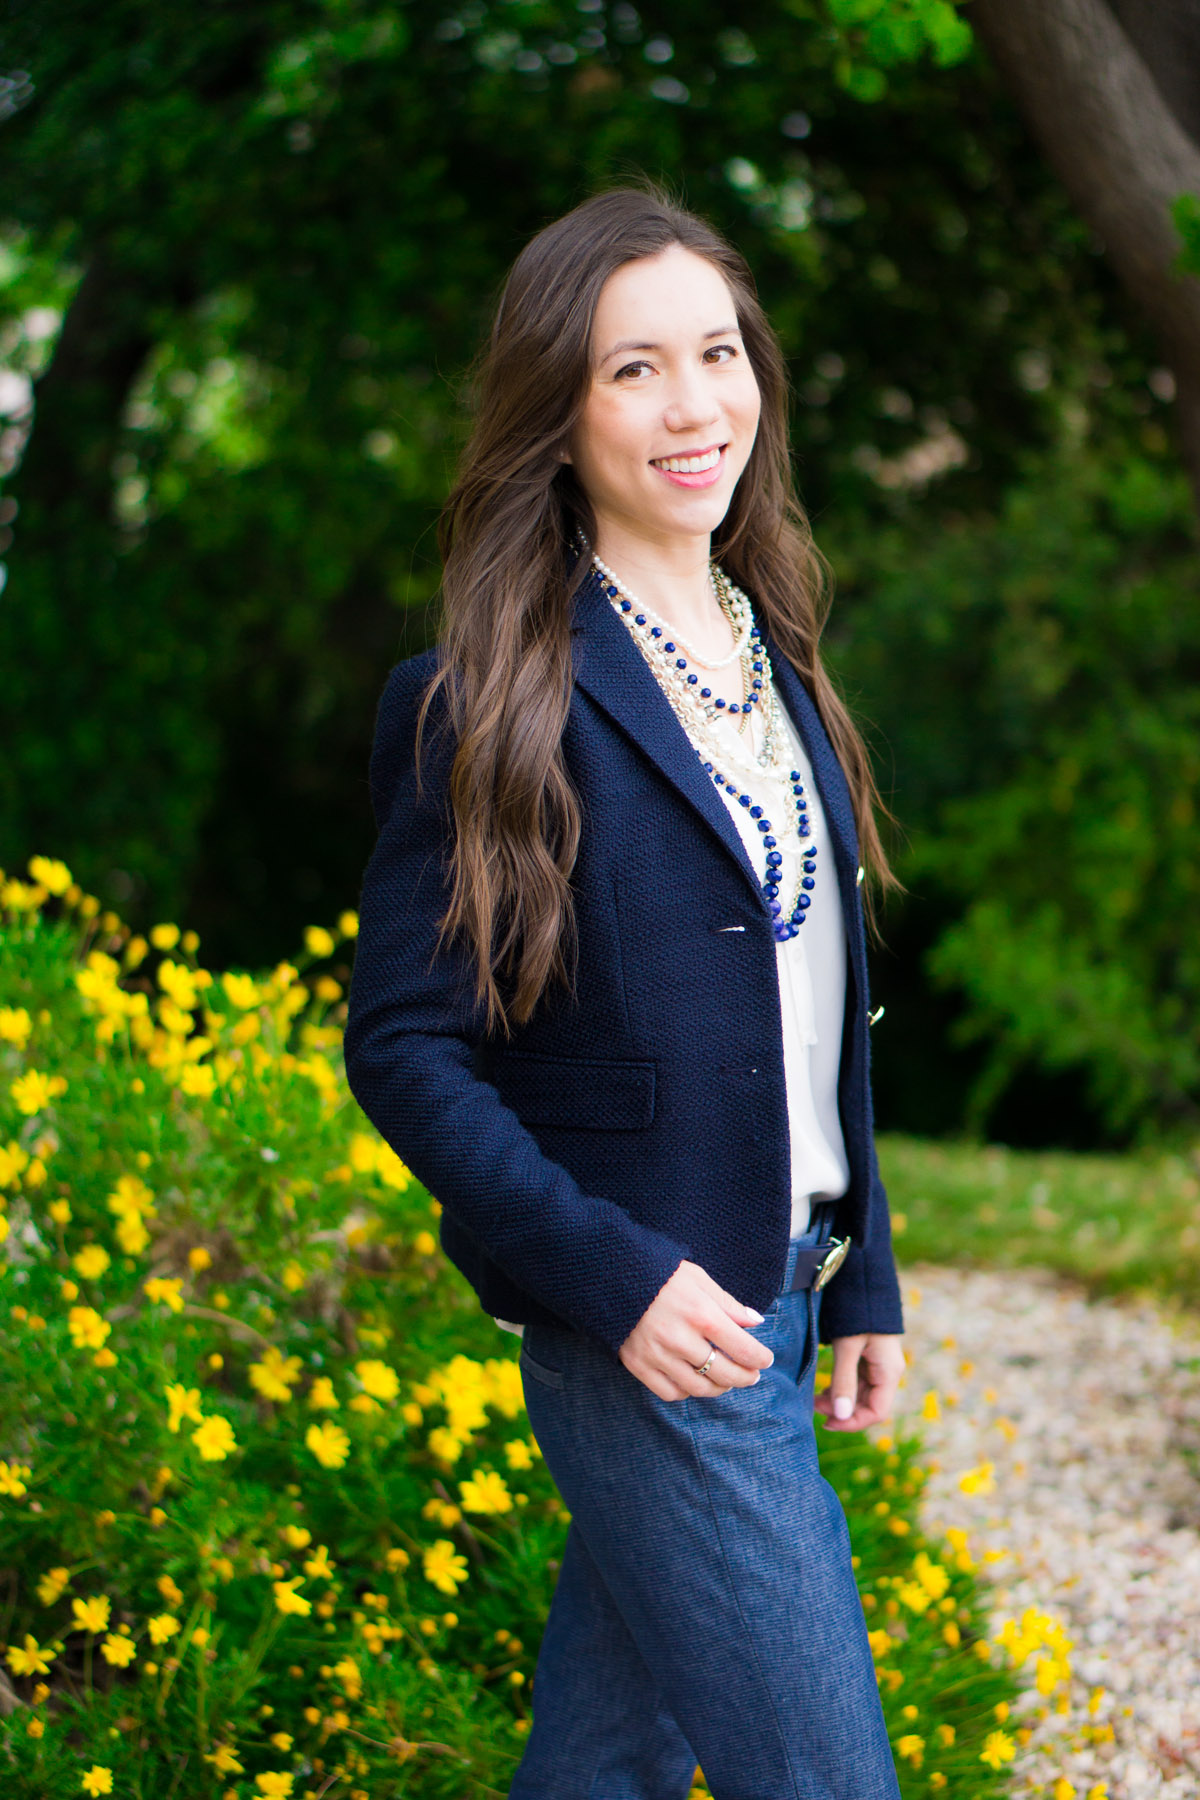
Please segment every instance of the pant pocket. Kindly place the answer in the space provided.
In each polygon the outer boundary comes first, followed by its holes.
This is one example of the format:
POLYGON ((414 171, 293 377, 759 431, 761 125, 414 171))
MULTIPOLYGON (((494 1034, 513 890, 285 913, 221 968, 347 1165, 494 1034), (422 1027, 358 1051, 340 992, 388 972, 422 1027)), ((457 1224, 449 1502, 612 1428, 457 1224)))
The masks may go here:
POLYGON ((562 1371, 553 1367, 544 1357, 535 1357, 527 1346, 532 1326, 527 1324, 518 1358, 519 1366, 534 1379, 549 1387, 562 1390, 564 1386, 564 1375, 562 1371))

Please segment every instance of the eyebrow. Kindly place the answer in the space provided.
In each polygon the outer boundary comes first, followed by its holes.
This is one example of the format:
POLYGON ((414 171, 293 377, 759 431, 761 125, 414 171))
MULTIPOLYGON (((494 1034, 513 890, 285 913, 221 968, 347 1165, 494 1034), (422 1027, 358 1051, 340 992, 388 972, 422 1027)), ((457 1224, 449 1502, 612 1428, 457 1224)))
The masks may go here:
MULTIPOLYGON (((616 344, 600 358, 601 366, 615 355, 631 352, 640 352, 657 351, 663 347, 659 344, 626 340, 616 344)), ((723 325, 700 334, 705 341, 715 337, 733 335, 741 335, 740 327, 736 323, 729 325, 723 325)))

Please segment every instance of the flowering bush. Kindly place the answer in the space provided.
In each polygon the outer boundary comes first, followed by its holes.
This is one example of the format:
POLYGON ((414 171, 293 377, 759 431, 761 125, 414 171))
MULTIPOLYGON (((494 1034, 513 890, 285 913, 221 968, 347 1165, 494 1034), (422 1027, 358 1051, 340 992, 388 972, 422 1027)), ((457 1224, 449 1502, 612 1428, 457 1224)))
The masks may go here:
MULTIPOLYGON (((198 962, 196 936, 164 924, 142 939, 75 885, 63 864, 33 857, 28 880, 0 877, 0 1562, 2 1570, 6 1800, 61 1800, 78 1794, 211 1800, 497 1796, 505 1791, 527 1730, 534 1661, 569 1518, 527 1426, 518 1364, 436 1243, 437 1205, 363 1119, 346 1088, 339 1052, 354 914, 307 933, 304 955, 265 974, 211 973, 198 962)), ((1014 1740, 996 1727, 1017 1690, 1010 1665, 1032 1640, 1024 1628, 1010 1657, 982 1637, 972 1560, 961 1543, 937 1553, 915 1530, 919 1444, 827 1435, 821 1456, 849 1511, 872 1645, 906 1794, 1000 1795, 1014 1740)))

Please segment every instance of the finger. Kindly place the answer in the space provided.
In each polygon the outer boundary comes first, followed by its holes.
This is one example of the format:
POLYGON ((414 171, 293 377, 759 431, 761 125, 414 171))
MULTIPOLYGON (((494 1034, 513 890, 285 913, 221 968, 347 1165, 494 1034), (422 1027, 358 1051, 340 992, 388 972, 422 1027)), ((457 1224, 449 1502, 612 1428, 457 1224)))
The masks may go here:
POLYGON ((860 1391, 860 1359, 866 1341, 863 1335, 836 1339, 834 1346, 834 1362, 829 1388, 823 1397, 828 1403, 820 1410, 838 1420, 847 1420, 854 1414, 860 1391))
POLYGON ((741 1323, 761 1324, 764 1318, 763 1314, 747 1304, 740 1301, 721 1287, 700 1265, 695 1265, 698 1272, 703 1278, 703 1284, 709 1296, 720 1304, 726 1314, 741 1323))

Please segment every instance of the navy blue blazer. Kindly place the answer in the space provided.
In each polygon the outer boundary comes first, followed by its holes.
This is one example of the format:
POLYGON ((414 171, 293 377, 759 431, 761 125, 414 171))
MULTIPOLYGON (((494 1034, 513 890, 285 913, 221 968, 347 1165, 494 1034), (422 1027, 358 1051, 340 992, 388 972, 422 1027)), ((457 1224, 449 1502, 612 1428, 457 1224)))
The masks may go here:
MULTIPOLYGON (((582 838, 572 879, 579 938, 576 995, 552 986, 524 1027, 485 1037, 463 946, 433 954, 452 836, 446 793, 450 734, 426 729, 419 802, 413 765, 416 707, 435 665, 436 649, 394 666, 380 701, 369 777, 379 837, 365 872, 345 1040, 346 1074, 356 1101, 441 1206, 441 1245, 491 1314, 516 1322, 568 1323, 616 1352, 683 1259, 698 1263, 737 1300, 765 1311, 781 1284, 791 1227, 790 1150, 775 939, 767 905, 732 818, 642 655, 593 574, 577 592, 571 625, 575 680, 562 744, 583 810, 582 838)), ((838 1095, 851 1178, 833 1229, 852 1236, 851 1253, 823 1291, 820 1338, 904 1330, 886 1197, 875 1157, 869 1075, 867 974, 856 833, 848 784, 804 682, 765 633, 778 689, 806 747, 829 826, 848 938, 846 1007, 838 1095)))

